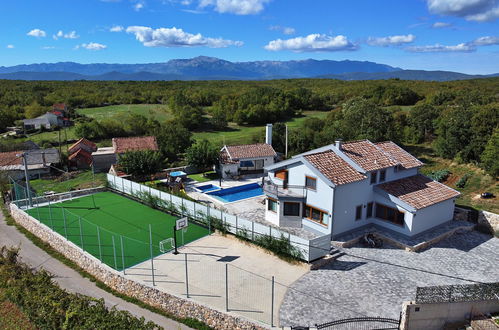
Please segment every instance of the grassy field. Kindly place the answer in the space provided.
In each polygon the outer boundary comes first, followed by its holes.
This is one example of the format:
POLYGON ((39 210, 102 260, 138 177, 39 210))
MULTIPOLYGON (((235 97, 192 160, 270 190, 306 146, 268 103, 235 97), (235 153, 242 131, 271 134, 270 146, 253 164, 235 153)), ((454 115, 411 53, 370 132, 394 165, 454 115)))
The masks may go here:
MULTIPOLYGON (((223 146, 225 144, 242 144, 255 142, 254 140, 265 136, 265 126, 241 126, 231 122, 228 129, 224 131, 208 132, 195 132, 193 135, 196 140, 206 139, 219 146, 223 146)), ((325 118, 329 112, 315 111, 305 111, 301 117, 294 118, 286 122, 290 129, 298 127, 308 118, 325 118)))
POLYGON ((155 104, 133 104, 129 105, 123 104, 125 105, 115 105, 102 107, 90 108, 79 109, 77 112, 80 114, 99 120, 110 118, 117 118, 118 116, 122 118, 123 116, 131 113, 143 115, 148 117, 152 117, 158 121, 162 122, 172 117, 168 109, 167 105, 155 104))
POLYGON ((201 173, 188 175, 188 179, 189 178, 196 181, 201 183, 209 181, 218 179, 218 175, 214 171, 210 171, 210 172, 201 173))
MULTIPOLYGON (((30 180, 30 184, 37 194, 42 194, 47 191, 53 191, 57 193, 70 191, 71 190, 91 188, 94 186, 96 187, 104 185, 106 181, 106 173, 95 173, 95 182, 93 182, 93 176, 91 171, 86 171, 76 175, 70 179, 62 181, 50 179, 42 179, 30 180)), ((61 180, 64 177, 60 176, 61 180)))
MULTIPOLYGON (((108 265, 118 270, 130 267, 151 258, 149 231, 151 225, 153 254, 155 256, 160 255, 159 242, 173 236, 173 227, 177 218, 117 194, 109 192, 104 192, 63 202, 30 209, 28 213, 108 265)), ((185 233, 177 232, 179 245, 187 243, 208 235, 208 229, 191 222, 185 233)))
POLYGON ((461 195, 456 204, 472 207, 480 210, 484 210, 496 213, 499 213, 499 204, 496 197, 491 199, 481 199, 480 194, 484 192, 492 192, 495 196, 499 196, 499 184, 497 180, 488 175, 481 169, 471 164, 460 164, 450 160, 441 158, 436 156, 430 145, 412 145, 407 147, 408 151, 415 156, 422 160, 425 164, 421 171, 424 175, 435 171, 442 170, 448 170, 451 174, 443 183, 461 192, 461 195), (466 174, 470 176, 463 188, 456 187, 456 183, 466 174))

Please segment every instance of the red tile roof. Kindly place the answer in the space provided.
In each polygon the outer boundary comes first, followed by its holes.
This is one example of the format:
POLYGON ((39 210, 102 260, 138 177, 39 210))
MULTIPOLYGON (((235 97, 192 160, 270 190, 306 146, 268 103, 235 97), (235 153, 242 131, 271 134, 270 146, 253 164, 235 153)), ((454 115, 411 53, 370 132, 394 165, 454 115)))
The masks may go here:
POLYGON ((57 104, 53 104, 53 110, 64 110, 66 109, 66 105, 63 103, 59 103, 57 104))
POLYGON ((10 152, 0 152, 0 166, 20 165, 22 165, 22 158, 17 156, 18 155, 22 153, 22 151, 14 151, 10 152))
POLYGON ((96 144, 92 142, 85 138, 82 138, 69 147, 68 152, 70 154, 74 153, 81 149, 81 148, 85 148, 87 152, 93 152, 97 150, 97 148, 96 144))
POLYGON ((381 169, 393 166, 398 165, 398 161, 390 156, 371 142, 367 140, 360 140, 362 141, 357 141, 345 143, 342 144, 341 150, 345 155, 351 159, 362 168, 367 171, 372 171, 381 169))
POLYGON ((237 164, 240 162, 236 160, 231 160, 226 150, 224 149, 220 152, 219 156, 220 162, 223 164, 237 164))
POLYGON ((374 144, 382 149, 385 153, 389 154, 392 158, 396 159, 404 168, 408 169, 424 165, 422 162, 403 149, 392 141, 384 141, 386 142, 381 142, 374 144))
POLYGON ((238 145, 232 146, 225 146, 231 160, 235 160, 252 158, 265 157, 274 157, 277 155, 275 151, 271 145, 264 143, 259 143, 257 144, 238 145))
POLYGON ((336 185, 340 185, 354 182, 362 180, 366 178, 366 176, 360 173, 332 151, 326 151, 318 153, 304 156, 306 160, 314 166, 332 182, 336 185))
POLYGON ((84 162, 88 164, 88 165, 92 164, 93 160, 92 154, 83 149, 78 149, 77 151, 71 154, 68 158, 71 161, 79 159, 84 162))
POLYGON ((414 176, 409 177, 389 182, 378 185, 377 187, 412 206, 416 209, 421 209, 458 196, 460 195, 460 193, 438 182, 432 180, 424 175, 419 174, 414 176))
POLYGON ((158 147, 156 139, 154 136, 148 136, 144 137, 139 137, 117 138, 113 138, 112 142, 115 153, 119 154, 131 151, 151 150, 156 151, 158 150, 158 147))

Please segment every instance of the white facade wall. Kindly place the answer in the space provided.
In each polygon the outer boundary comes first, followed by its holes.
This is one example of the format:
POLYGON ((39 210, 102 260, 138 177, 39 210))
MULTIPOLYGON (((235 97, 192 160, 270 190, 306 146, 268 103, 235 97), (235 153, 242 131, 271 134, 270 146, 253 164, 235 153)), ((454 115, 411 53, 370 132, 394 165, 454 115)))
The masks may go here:
POLYGON ((453 216, 455 204, 455 199, 451 199, 444 201, 422 209, 418 210, 414 219, 412 229, 412 235, 420 233, 433 227, 449 221, 453 219, 453 216))

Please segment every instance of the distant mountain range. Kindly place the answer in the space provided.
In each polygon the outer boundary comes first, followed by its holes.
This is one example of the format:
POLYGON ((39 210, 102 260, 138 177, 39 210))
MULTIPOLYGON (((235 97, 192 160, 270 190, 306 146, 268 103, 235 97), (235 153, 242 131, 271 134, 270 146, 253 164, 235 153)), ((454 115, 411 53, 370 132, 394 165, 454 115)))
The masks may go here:
POLYGON ((322 78, 348 80, 365 80, 397 78, 411 80, 431 80, 442 81, 493 77, 499 74, 489 75, 469 75, 455 72, 439 71, 405 70, 387 65, 364 61, 303 60, 295 61, 269 61, 233 62, 211 57, 200 56, 190 59, 177 59, 162 63, 132 64, 107 64, 103 63, 85 64, 70 62, 46 63, 0 67, 0 79, 33 80, 123 80, 145 81, 164 80, 257 80, 303 78, 322 78))

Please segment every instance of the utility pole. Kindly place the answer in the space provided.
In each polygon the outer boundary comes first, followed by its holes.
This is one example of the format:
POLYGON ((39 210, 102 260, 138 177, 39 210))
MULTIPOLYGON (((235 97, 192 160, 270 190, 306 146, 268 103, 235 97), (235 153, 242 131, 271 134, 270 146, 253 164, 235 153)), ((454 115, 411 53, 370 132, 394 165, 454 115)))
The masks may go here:
POLYGON ((29 180, 28 169, 26 157, 26 153, 23 152, 20 156, 23 160, 24 171, 25 175, 26 187, 27 195, 30 208, 31 207, 33 206, 32 204, 32 200, 30 187, 29 180))
POLYGON ((288 125, 285 125, 285 156, 287 159, 288 155, 288 125))

